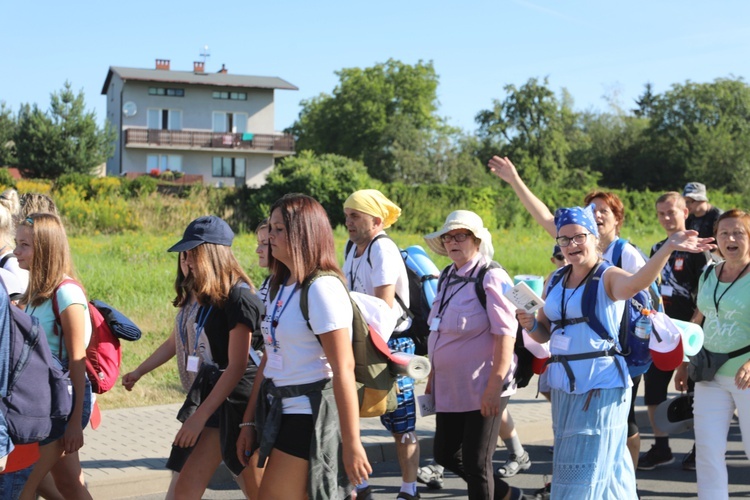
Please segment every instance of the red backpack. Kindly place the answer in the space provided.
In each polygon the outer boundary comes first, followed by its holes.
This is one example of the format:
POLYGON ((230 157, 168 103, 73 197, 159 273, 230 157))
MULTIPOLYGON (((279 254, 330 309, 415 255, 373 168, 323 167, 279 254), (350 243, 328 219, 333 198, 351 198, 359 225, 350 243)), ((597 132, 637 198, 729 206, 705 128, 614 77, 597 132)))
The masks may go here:
MULTIPOLYGON (((99 309, 90 301, 88 307, 92 328, 91 338, 86 351, 86 371, 92 387, 92 391, 97 394, 103 394, 112 388, 118 380, 122 356, 120 341, 115 335, 99 309)), ((76 281, 72 279, 64 279, 55 289, 52 296, 54 314, 56 319, 55 333, 62 331, 60 318, 59 307, 57 301, 57 292, 60 287, 71 282, 83 290, 82 286, 76 281)))

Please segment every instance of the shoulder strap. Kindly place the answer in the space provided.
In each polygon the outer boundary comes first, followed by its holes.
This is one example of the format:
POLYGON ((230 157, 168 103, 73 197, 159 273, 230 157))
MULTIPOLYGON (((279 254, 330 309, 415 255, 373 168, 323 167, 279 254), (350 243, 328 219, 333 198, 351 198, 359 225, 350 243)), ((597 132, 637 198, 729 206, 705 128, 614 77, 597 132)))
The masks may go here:
POLYGON ((596 301, 596 297, 603 273, 610 265, 603 261, 598 263, 593 273, 592 272, 585 284, 582 299, 582 309, 583 317, 587 319, 588 326, 597 333, 604 340, 613 339, 612 335, 608 332, 597 316, 595 308, 596 301))
POLYGON ((0 259, 0 268, 4 268, 5 265, 12 256, 13 258, 13 253, 11 252, 7 254, 0 259))
POLYGON ((441 291, 442 285, 446 278, 448 274, 450 267, 454 264, 450 264, 444 268, 440 273, 438 280, 437 286, 437 290, 438 294, 441 291))
POLYGON ((370 267, 372 267, 371 259, 370 257, 372 246, 373 243, 379 239, 384 238, 386 238, 392 241, 392 239, 385 233, 380 233, 373 238, 368 245, 367 250, 367 262, 370 267))
POLYGON ((487 265, 482 267, 477 274, 475 284, 475 292, 480 302, 486 311, 486 303, 487 299, 486 295, 486 291, 483 284, 484 279, 487 272, 492 269, 503 269, 502 265, 497 262, 493 260, 487 265))
POLYGON ((703 274, 703 281, 705 282, 708 278, 710 274, 715 268, 718 264, 719 263, 713 262, 709 262, 706 266, 706 267, 703 274))
POLYGON ((619 238, 614 242, 614 246, 612 256, 612 264, 618 267, 622 268, 622 254, 625 246, 629 241, 623 238, 619 238))
POLYGON ((334 276, 339 278, 338 274, 332 271, 328 271, 316 270, 303 281, 300 291, 300 310, 309 330, 312 331, 312 329, 309 320, 309 306, 308 301, 309 289, 313 282, 319 278, 325 276, 334 276))
POLYGON ((547 283, 546 294, 544 295, 548 295, 552 288, 558 284, 562 279, 564 275, 568 272, 572 265, 568 264, 555 271, 552 276, 547 283))
POLYGON ((345 260, 346 258, 350 252, 354 244, 353 242, 354 241, 348 240, 345 247, 344 258, 345 260))
POLYGON ((55 323, 60 326, 60 335, 62 335, 61 321, 60 316, 59 306, 57 298, 57 294, 60 288, 65 285, 71 283, 76 285, 83 290, 82 284, 71 278, 65 278, 54 290, 52 296, 52 305, 53 311, 55 318, 55 323))

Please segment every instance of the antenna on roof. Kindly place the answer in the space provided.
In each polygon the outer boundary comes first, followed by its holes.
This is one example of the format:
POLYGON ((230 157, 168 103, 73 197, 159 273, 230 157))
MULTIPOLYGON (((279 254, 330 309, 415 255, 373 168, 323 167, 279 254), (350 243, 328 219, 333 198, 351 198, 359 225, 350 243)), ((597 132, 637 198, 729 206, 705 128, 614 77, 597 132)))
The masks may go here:
POLYGON ((206 60, 209 56, 210 57, 209 47, 208 45, 204 45, 202 52, 199 55, 203 58, 203 62, 205 66, 206 60))

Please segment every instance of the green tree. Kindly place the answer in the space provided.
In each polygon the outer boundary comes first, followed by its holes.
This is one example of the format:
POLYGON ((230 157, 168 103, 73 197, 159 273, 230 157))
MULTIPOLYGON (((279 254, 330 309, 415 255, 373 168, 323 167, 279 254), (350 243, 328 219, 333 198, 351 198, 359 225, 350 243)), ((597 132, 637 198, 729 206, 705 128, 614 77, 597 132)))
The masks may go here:
POLYGON ((368 68, 347 68, 337 72, 340 81, 331 95, 322 94, 312 99, 303 101, 299 118, 289 130, 296 136, 299 150, 309 149, 318 154, 333 153, 364 162, 371 176, 385 181, 400 180, 409 181, 408 176, 414 177, 413 172, 404 177, 404 165, 394 165, 394 151, 415 151, 423 146, 424 141, 430 141, 430 135, 425 133, 439 129, 440 121, 436 115, 438 77, 431 62, 409 65, 390 58, 387 62, 368 68))
POLYGON ((595 179, 584 165, 574 170, 568 159, 575 141, 579 140, 580 131, 576 126, 577 115, 572 108, 572 100, 565 90, 559 100, 548 86, 548 80, 539 81, 533 77, 521 86, 507 85, 503 88, 507 94, 504 100, 493 100, 493 108, 480 111, 475 118, 479 126, 478 135, 484 144, 483 161, 487 161, 493 153, 511 157, 531 186, 546 183, 562 186, 589 184, 595 179))
POLYGON ((262 211, 267 215, 268 209, 276 200, 285 194, 295 192, 307 194, 319 201, 326 210, 334 227, 344 223, 343 204, 350 194, 357 190, 367 188, 380 188, 379 184, 368 175, 366 167, 362 163, 339 155, 327 154, 318 156, 306 149, 295 156, 287 157, 269 173, 265 185, 251 195, 256 197, 256 205, 263 207, 262 211))
POLYGON ((701 181, 715 189, 722 188, 734 192, 748 190, 747 179, 750 175, 750 86, 741 78, 722 78, 710 83, 696 83, 688 81, 683 84, 677 84, 655 100, 647 133, 651 140, 647 146, 652 163, 648 178, 648 187, 655 187, 666 185, 681 186, 687 181, 701 181))
POLYGON ((102 129, 97 126, 95 112, 86 111, 83 91, 76 94, 72 91, 70 82, 66 82, 60 92, 52 93, 50 109, 45 113, 36 105, 23 105, 20 110, 15 140, 19 165, 25 174, 42 178, 54 178, 64 173, 89 173, 109 157, 114 149, 115 132, 109 126, 102 129))
POLYGON ((15 166, 17 162, 15 151, 15 147, 14 138, 16 130, 16 122, 10 110, 4 101, 0 101, 0 166, 15 166))

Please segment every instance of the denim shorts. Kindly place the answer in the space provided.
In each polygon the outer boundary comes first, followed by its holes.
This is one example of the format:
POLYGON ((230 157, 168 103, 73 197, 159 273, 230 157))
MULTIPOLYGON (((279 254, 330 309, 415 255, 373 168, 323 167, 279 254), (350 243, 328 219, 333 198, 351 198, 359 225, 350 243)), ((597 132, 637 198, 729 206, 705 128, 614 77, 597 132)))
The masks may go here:
MULTIPOLYGON (((90 418, 93 405, 93 398, 91 385, 87 375, 85 377, 85 385, 82 416, 81 421, 81 425, 82 429, 87 426, 90 418)), ((44 440, 40 442, 40 446, 46 445, 59 439, 64 435, 68 422, 57 419, 54 419, 49 436, 44 440)), ((57 357, 53 353, 52 358, 59 368, 67 372, 67 359, 64 366, 57 357)), ((73 405, 75 405, 77 396, 74 390, 73 399, 73 405)))

